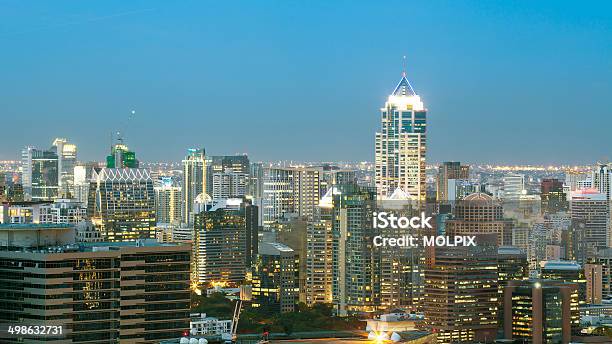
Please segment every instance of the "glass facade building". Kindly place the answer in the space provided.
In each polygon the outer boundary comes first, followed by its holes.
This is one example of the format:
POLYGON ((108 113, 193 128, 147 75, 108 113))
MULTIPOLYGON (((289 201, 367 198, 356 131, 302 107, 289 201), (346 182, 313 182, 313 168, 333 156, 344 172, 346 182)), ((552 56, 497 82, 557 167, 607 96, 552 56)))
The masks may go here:
POLYGON ((242 199, 230 199, 219 203, 208 211, 203 211, 195 216, 193 246, 194 244, 194 257, 193 280, 197 283, 224 282, 237 283, 244 281, 257 254, 258 232, 258 215, 257 206, 254 206, 242 199))
POLYGON ((574 314, 573 307, 577 302, 576 286, 571 283, 545 280, 527 280, 523 281, 510 281, 504 289, 504 338, 514 340, 515 342, 540 344, 545 343, 570 343, 572 332, 571 320, 574 314))
POLYGON ((129 241, 139 239, 151 239, 155 238, 156 225, 155 196, 152 180, 147 170, 131 168, 104 168, 93 172, 92 180, 89 188, 88 207, 88 215, 96 227, 108 241, 129 241))
POLYGON ((409 194, 416 200, 424 201, 426 193, 426 180, 425 176, 427 112, 420 98, 414 91, 404 74, 399 83, 381 110, 381 131, 376 133, 375 150, 375 180, 378 196, 383 198, 388 197, 398 188, 409 194))
POLYGON ((252 287, 253 307, 258 308, 265 313, 270 314, 292 312, 295 310, 298 300, 299 290, 299 256, 292 248, 280 243, 260 243, 257 258, 254 265, 252 287))
POLYGON ((182 162, 183 166, 182 201, 182 221, 186 224, 193 224, 194 212, 193 214, 194 203, 197 197, 201 194, 206 193, 207 177, 205 154, 205 150, 192 148, 188 150, 188 154, 182 162))
POLYGON ((39 150, 31 147, 28 147, 22 151, 22 176, 24 192, 27 199, 38 201, 43 200, 52 200, 58 197, 59 193, 59 179, 60 173, 58 169, 58 156, 56 152, 52 151, 39 150))

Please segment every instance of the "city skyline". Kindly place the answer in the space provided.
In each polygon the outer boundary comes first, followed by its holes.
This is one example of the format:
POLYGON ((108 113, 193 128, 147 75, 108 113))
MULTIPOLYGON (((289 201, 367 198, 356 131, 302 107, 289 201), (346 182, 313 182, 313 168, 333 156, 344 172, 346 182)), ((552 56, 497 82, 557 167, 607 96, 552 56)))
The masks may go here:
POLYGON ((407 77, 428 105, 428 162, 449 160, 517 164, 586 164, 610 158, 606 143, 609 107, 605 96, 610 90, 610 28, 609 5, 575 8, 562 4, 530 4, 520 9, 498 4, 392 4, 380 7, 362 3, 339 6, 271 2, 253 8, 245 4, 181 4, 113 2, 95 6, 70 3, 35 6, 25 4, 2 6, 0 40, 7 48, 0 60, 7 69, 5 75, 8 86, 0 108, 10 127, 27 127, 31 130, 5 132, 0 154, 0 160, 17 160, 24 145, 34 145, 45 150, 53 137, 65 137, 79 147, 79 160, 102 160, 109 148, 111 132, 123 131, 127 144, 145 161, 180 161, 188 147, 203 147, 214 154, 247 153, 253 161, 295 160, 308 161, 374 161, 373 136, 379 128, 379 106, 394 88, 402 72, 402 56, 407 56, 407 77), (383 24, 399 19, 397 13, 412 11, 405 39, 383 24), (584 130, 576 130, 576 116, 588 123, 599 123, 584 130))
POLYGON ((610 105, 607 96, 612 90, 612 4, 577 6, 573 3, 443 2, 294 1, 169 3, 157 0, 32 3, 0 3, 0 60, 6 87, 0 100, 3 123, 0 150, 0 343, 110 343, 119 344, 271 344, 299 342, 387 344, 533 343, 612 343, 612 158, 609 154, 610 105))

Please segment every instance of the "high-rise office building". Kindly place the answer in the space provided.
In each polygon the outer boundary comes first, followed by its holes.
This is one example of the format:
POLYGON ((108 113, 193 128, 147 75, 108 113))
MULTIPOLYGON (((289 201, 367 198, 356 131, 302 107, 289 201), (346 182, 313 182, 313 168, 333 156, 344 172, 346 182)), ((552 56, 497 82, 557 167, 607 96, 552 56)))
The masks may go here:
POLYGON ((543 262, 540 271, 540 278, 552 280, 572 283, 577 286, 578 300, 580 304, 586 304, 586 295, 587 283, 583 267, 575 261, 563 260, 559 260, 557 261, 549 261, 543 262))
POLYGON ((498 248, 498 277, 500 289, 500 295, 503 291, 503 287, 511 280, 523 280, 529 277, 529 266, 526 253, 517 247, 509 246, 502 246, 498 248))
POLYGON ((612 189, 610 186, 612 179, 612 163, 606 162, 598 162, 593 170, 591 175, 592 187, 596 189, 605 196, 608 201, 612 199, 612 189))
POLYGON ((469 179, 469 165, 463 165, 459 162, 445 162, 438 168, 437 181, 437 202, 454 201, 461 198, 461 195, 457 195, 458 184, 465 182, 469 179))
POLYGON ((425 162, 426 158, 426 110, 423 103, 408 81, 404 72, 400 81, 381 110, 381 131, 376 133, 375 154, 375 181, 378 197, 382 199, 389 196, 398 188, 409 194, 417 200, 424 201, 426 192, 425 162))
POLYGON ((318 303, 323 303, 332 304, 333 266, 333 246, 332 225, 330 220, 316 220, 308 223, 307 231, 307 235, 306 290, 306 304, 311 305, 318 303))
POLYGON ((503 199, 507 201, 514 202, 518 202, 521 197, 526 189, 525 186, 525 175, 512 173, 504 176, 503 179, 503 199))
POLYGON ((295 170, 290 168, 271 168, 264 168, 263 195, 263 222, 264 226, 268 226, 272 223, 286 214, 295 214, 296 210, 295 199, 295 170))
POLYGON ((380 290, 379 251, 373 246, 373 239, 377 234, 372 227, 371 218, 373 212, 376 208, 376 194, 374 189, 350 184, 345 185, 339 185, 339 193, 333 196, 333 299, 336 313, 342 316, 357 312, 372 312, 377 310, 380 305, 380 290))
MULTIPOLYGON (((162 340, 180 337, 189 327, 190 298, 189 281, 190 245, 161 245, 153 241, 140 241, 129 244, 105 242, 75 244, 74 226, 65 224, 55 225, 0 225, 0 238, 11 238, 11 242, 0 242, 0 284, 11 288, 0 288, 0 322, 27 325, 63 325, 64 337, 58 338, 60 343, 158 343, 162 340), (40 271, 54 271, 50 275, 40 271)), ((3 339, 3 343, 30 342, 23 338, 3 339)))
POLYGON ((293 312, 295 309, 298 301, 299 287, 298 279, 299 273, 299 258, 296 252, 288 246, 280 243, 273 243, 263 242, 259 244, 257 257, 254 263, 252 287, 252 306, 259 309, 263 312, 270 314, 293 312))
POLYGON ((64 138, 56 138, 53 142, 52 150, 54 150, 58 157, 58 176, 59 196, 69 198, 74 197, 74 170, 77 160, 77 148, 75 144, 70 143, 64 138))
POLYGON ((154 239, 156 229, 155 196, 153 185, 154 184, 147 169, 124 167, 129 165, 134 167, 136 159, 134 154, 126 160, 120 151, 127 151, 127 147, 119 143, 113 150, 114 158, 108 160, 116 162, 111 166, 124 166, 115 168, 104 168, 93 171, 88 200, 88 214, 97 229, 101 231, 105 239, 109 241, 129 241, 139 239, 154 239))
POLYGON ((263 222, 264 226, 269 226, 283 216, 291 214, 295 216, 302 217, 311 220, 314 215, 320 199, 320 180, 321 168, 315 167, 290 167, 286 168, 274 167, 264 169, 263 196, 263 222))
POLYGON ((310 221, 306 221, 302 218, 291 217, 280 219, 273 223, 267 230, 274 232, 275 240, 268 238, 264 239, 271 242, 277 242, 288 246, 292 248, 299 260, 299 270, 298 281, 300 292, 298 301, 306 303, 306 299, 307 247, 307 228, 310 221))
POLYGON ((512 245, 512 231, 513 221, 504 218, 502 204, 485 193, 475 193, 467 196, 462 200, 458 201, 455 206, 453 217, 447 220, 445 225, 446 235, 465 235, 488 234, 493 233, 497 235, 499 246, 512 245))
POLYGON ((548 239, 547 231, 543 224, 539 223, 532 227, 528 234, 528 247, 527 245, 528 260, 530 264, 530 269, 536 271, 539 267, 541 262, 546 260, 546 250, 548 239))
POLYGON ((575 191, 582 188, 592 188, 592 175, 590 174, 580 172, 572 170, 565 171, 565 181, 564 179, 565 184, 569 189, 570 192, 575 191))
POLYGON ((6 197, 7 189, 6 174, 2 172, 0 172, 0 202, 4 202, 8 199, 6 197))
POLYGON ((477 236, 477 246, 442 247, 435 247, 432 261, 428 263, 425 272, 425 289, 424 308, 426 325, 437 333, 438 343, 446 343, 492 341, 496 338, 497 328, 498 288, 497 236, 493 234, 486 234, 477 236))
POLYGON ((579 315, 578 310, 576 288, 575 284, 556 281, 540 280, 526 280, 524 281, 510 281, 504 289, 504 338, 522 343, 526 342, 535 344, 554 343, 570 343, 574 322, 579 315))
POLYGON ((357 183, 357 174, 356 170, 340 168, 336 166, 327 164, 322 164, 319 178, 320 180, 320 192, 321 196, 325 195, 328 191, 328 190, 334 186, 344 184, 353 184, 357 183))
POLYGON ((558 212, 565 211, 569 210, 569 204, 567 200, 567 196, 564 190, 564 186, 562 182, 557 179, 546 179, 546 178, 541 181, 541 209, 543 213, 549 214, 553 214, 558 212))
POLYGON ((228 168, 223 172, 214 172, 212 175, 212 186, 211 195, 214 200, 219 200, 231 198, 237 198, 245 196, 248 190, 248 183, 249 175, 244 173, 234 171, 228 168))
POLYGON ((74 183, 73 184, 73 192, 72 197, 77 200, 81 202, 85 206, 87 206, 89 193, 89 188, 93 174, 94 169, 99 167, 98 162, 89 162, 85 163, 78 164, 74 167, 73 176, 74 183))
POLYGON ((182 192, 181 187, 176 185, 170 177, 163 177, 160 182, 160 185, 154 187, 155 194, 156 214, 157 223, 172 224, 180 224, 182 218, 181 208, 182 210, 182 192))
POLYGON ((261 199, 263 196, 263 186, 264 172, 264 168, 262 163, 251 163, 250 166, 249 182, 249 186, 247 194, 251 196, 256 199, 261 199))
POLYGON ((503 246, 498 248, 497 266, 498 272, 498 327, 503 327, 503 312, 504 303, 503 294, 505 286, 511 281, 518 280, 526 280, 529 276, 529 265, 526 253, 518 247, 510 246, 503 246))
POLYGON ((320 188, 320 182, 321 168, 317 167, 300 167, 296 169, 294 190, 296 191, 296 203, 295 203, 298 216, 303 217, 309 220, 313 219, 321 197, 320 188))
POLYGON ((106 168, 139 168, 139 162, 136 158, 135 152, 129 150, 128 146, 123 143, 123 139, 119 137, 116 144, 112 145, 111 150, 111 154, 106 157, 106 168))
POLYGON ((195 216, 193 245, 194 249, 194 256, 193 281, 197 283, 225 282, 236 283, 243 281, 250 270, 257 254, 258 234, 258 215, 257 206, 252 205, 245 199, 230 199, 219 202, 207 211, 203 211, 195 216))
POLYGON ((584 264, 584 271, 586 282, 586 304, 601 304, 602 300, 603 283, 603 267, 601 264, 593 263, 584 264))
POLYGON ((574 233, 574 258, 583 264, 588 257, 594 256, 598 248, 608 247, 610 240, 610 206, 605 194, 601 193, 594 189, 581 189, 571 193, 570 207, 572 224, 574 233))
POLYGON ((357 183, 357 175, 356 170, 348 169, 344 168, 340 168, 334 165, 324 164, 321 168, 321 185, 325 185, 326 188, 322 190, 323 194, 328 191, 331 187, 335 185, 348 184, 352 184, 357 183))
POLYGON ((601 265, 602 269, 601 273, 602 277, 602 299, 612 299, 612 248, 603 248, 598 251, 595 257, 594 262, 601 265))
MULTIPOLYGON (((207 171, 207 185, 206 191, 209 195, 213 195, 213 178, 215 174, 219 173, 232 172, 238 175, 248 176, 250 173, 250 162, 248 157, 245 153, 241 155, 211 156, 207 157, 206 161, 207 171)), ((242 182, 241 188, 245 193, 248 183, 247 178, 240 181, 242 182)), ((232 197, 241 197, 245 194, 240 195, 235 195, 232 197)))
MULTIPOLYGON (((384 245, 375 248, 378 261, 376 262, 378 266, 376 274, 380 286, 379 297, 379 307, 388 311, 392 311, 398 307, 411 312, 420 312, 422 307, 424 275, 424 267, 426 259, 426 251, 423 247, 397 246, 384 245)), ((412 201, 412 197, 398 188, 391 196, 381 200, 376 199, 376 213, 380 214, 384 212, 399 217, 411 218, 422 216, 420 204, 412 201)), ((377 228, 373 231, 384 238, 399 238, 408 235, 418 238, 436 233, 438 229, 438 221, 430 223, 433 228, 402 228, 402 226, 385 226, 385 228, 377 228)), ((440 219, 440 227, 444 227, 444 218, 440 219)), ((428 209, 425 216, 430 215, 428 209)))
POLYGON ((196 198, 201 194, 205 194, 206 192, 207 181, 205 151, 204 149, 196 149, 192 148, 188 150, 188 154, 182 162, 183 166, 182 203, 182 216, 184 224, 193 224, 194 214, 193 209, 196 198))
POLYGON ((31 147, 26 147, 22 152, 22 179, 25 198, 29 200, 53 200, 59 196, 59 179, 60 173, 58 169, 58 157, 57 153, 51 150, 41 150, 31 147))
POLYGON ((307 223, 306 285, 306 304, 311 305, 318 303, 322 303, 331 304, 333 300, 333 249, 334 240, 333 233, 333 196, 341 192, 335 187, 331 187, 320 200, 318 210, 313 220, 307 223))

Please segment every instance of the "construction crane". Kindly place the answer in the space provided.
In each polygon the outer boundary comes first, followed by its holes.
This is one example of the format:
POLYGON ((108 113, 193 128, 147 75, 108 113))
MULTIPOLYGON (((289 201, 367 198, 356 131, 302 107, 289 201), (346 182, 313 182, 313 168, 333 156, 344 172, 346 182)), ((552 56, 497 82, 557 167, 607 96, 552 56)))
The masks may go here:
POLYGON ((240 299, 236 301, 234 312, 232 319, 231 328, 230 333, 223 333, 222 336, 222 340, 223 338, 225 344, 229 344, 236 343, 237 339, 237 331, 240 315, 242 308, 242 299, 241 301, 240 299))
MULTIPOLYGON (((221 338, 225 344, 233 344, 237 343, 237 331, 240 315, 241 314, 243 301, 240 299, 236 301, 236 302, 232 319, 231 328, 230 333, 223 333, 221 338)), ((261 340, 258 341, 257 344, 269 344, 268 336, 268 332, 265 332, 261 340)))

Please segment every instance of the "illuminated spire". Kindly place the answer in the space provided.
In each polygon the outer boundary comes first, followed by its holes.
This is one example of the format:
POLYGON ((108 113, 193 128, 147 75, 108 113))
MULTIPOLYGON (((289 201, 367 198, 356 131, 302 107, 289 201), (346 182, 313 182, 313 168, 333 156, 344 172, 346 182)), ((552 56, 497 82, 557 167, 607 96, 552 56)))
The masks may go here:
POLYGON ((406 72, 406 56, 403 56, 403 60, 402 77, 392 94, 392 96, 415 96, 416 94, 407 78, 406 77, 407 73, 406 72))

